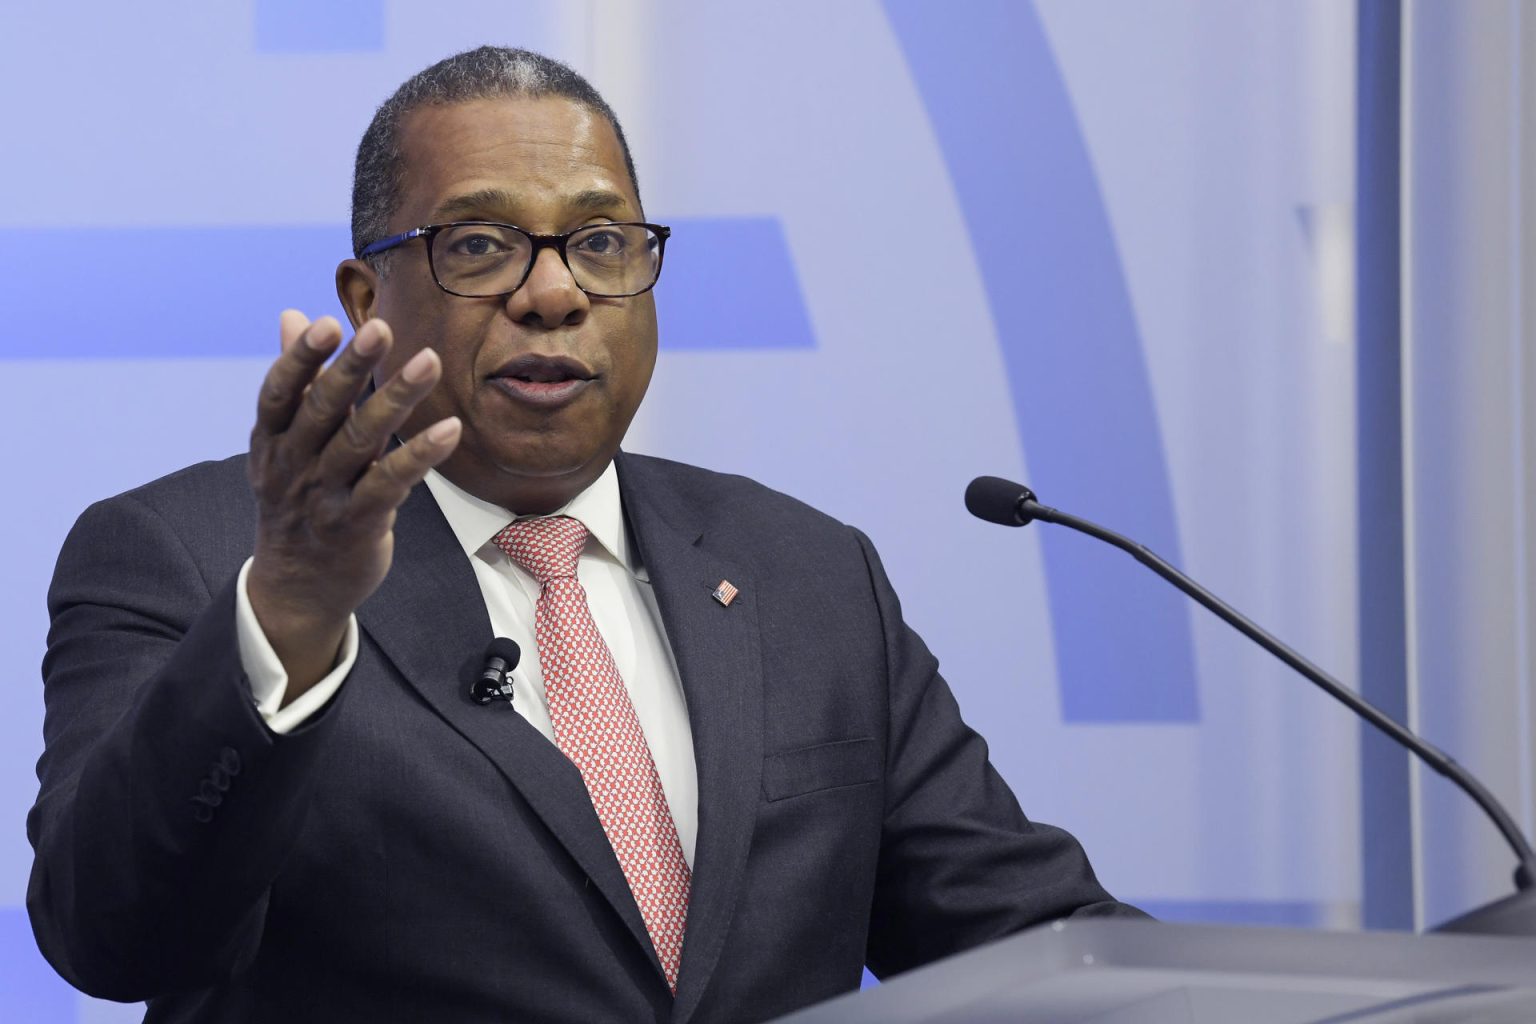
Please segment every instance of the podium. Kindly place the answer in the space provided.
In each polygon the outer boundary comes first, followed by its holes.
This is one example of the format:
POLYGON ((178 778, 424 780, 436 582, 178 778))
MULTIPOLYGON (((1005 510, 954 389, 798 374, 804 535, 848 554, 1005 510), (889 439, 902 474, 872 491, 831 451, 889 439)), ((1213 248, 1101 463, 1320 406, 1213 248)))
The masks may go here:
POLYGON ((1137 920, 1085 919, 1057 921, 904 974, 878 987, 843 996, 778 1019, 772 1024, 1346 1024, 1436 1024, 1471 1021, 1481 1024, 1533 1024, 1536 1020, 1536 939, 1380 932, 1352 933, 1173 924, 1137 920))

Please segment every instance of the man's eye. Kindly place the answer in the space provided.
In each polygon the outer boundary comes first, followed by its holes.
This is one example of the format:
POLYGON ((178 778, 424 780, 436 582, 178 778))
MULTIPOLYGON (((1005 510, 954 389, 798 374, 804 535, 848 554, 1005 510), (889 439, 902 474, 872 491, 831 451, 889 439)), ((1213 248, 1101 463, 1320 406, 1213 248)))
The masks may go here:
POLYGON ((626 240, 620 230, 599 230, 582 237, 577 245, 583 254, 595 256, 614 256, 622 254, 626 248, 626 240))
POLYGON ((478 257, 499 255, 507 251, 504 240, 494 235, 480 233, 476 234, 456 236, 451 242, 450 249, 455 255, 478 257))

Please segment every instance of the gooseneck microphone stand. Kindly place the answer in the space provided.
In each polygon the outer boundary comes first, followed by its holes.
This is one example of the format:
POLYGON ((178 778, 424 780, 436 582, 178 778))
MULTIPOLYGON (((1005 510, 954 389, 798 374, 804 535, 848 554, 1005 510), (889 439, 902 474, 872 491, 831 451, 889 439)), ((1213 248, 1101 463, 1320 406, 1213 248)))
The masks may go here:
POLYGON ((1536 937, 1536 853, 1508 812, 1476 778, 1450 757, 1363 699, 1143 545, 1089 521, 1041 504, 1028 487, 996 477, 978 477, 966 488, 966 508, 981 519, 1007 526, 1023 526, 1037 519, 1071 529, 1120 548, 1359 715, 1467 793, 1490 818, 1516 855, 1515 893, 1436 926, 1432 931, 1478 934, 1536 937))

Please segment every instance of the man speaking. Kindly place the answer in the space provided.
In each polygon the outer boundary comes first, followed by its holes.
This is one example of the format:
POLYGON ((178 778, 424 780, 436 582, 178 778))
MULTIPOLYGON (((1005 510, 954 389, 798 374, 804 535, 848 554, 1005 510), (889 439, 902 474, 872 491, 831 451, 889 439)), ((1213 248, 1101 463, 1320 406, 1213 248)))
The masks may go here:
POLYGON ((750 481, 619 451, 657 358, 654 300, 670 231, 647 221, 620 124, 591 86, 565 66, 531 52, 486 47, 445 60, 409 80, 379 109, 357 152, 352 258, 337 268, 337 291, 356 334, 344 348, 338 323, 283 313, 280 354, 261 387, 249 455, 191 468, 88 509, 65 543, 51 590, 42 787, 27 825, 36 856, 27 902, 42 952, 71 984, 104 998, 150 1001, 149 1021, 760 1021, 858 986, 862 965, 889 975, 1067 913, 1138 913, 1110 899, 1070 835, 1026 820, 900 609, 873 549, 860 533, 750 481), (507 683, 477 684, 495 638, 496 666, 519 656, 507 683))

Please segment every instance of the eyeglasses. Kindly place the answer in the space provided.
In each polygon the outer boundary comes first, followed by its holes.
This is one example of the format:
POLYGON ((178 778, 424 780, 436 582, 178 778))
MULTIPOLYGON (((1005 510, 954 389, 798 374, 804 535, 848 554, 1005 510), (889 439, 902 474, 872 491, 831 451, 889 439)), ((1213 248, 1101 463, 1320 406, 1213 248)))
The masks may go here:
POLYGON ((452 295, 474 298, 507 296, 523 286, 541 249, 553 248, 567 267, 576 285, 589 296, 604 298, 630 297, 650 290, 658 280, 670 227, 638 222, 596 223, 562 234, 533 234, 515 226, 496 222, 471 221, 422 226, 372 243, 361 251, 360 258, 382 253, 417 238, 426 239, 429 267, 438 286, 452 295))

